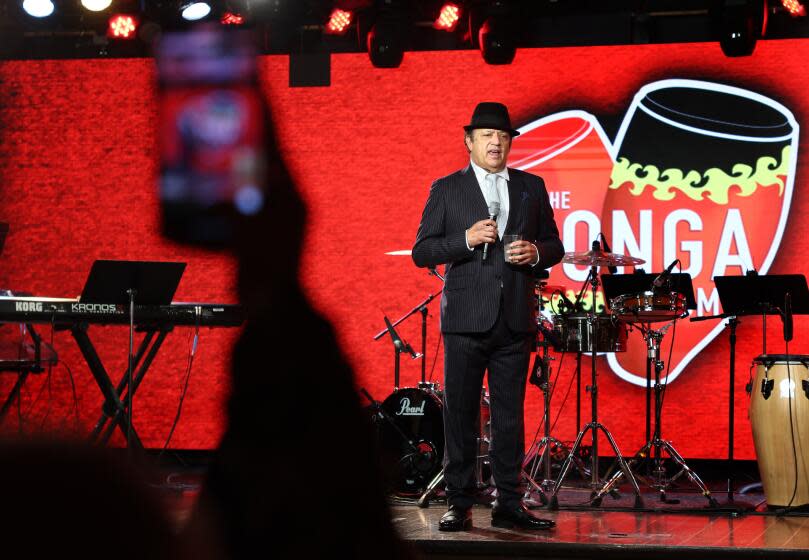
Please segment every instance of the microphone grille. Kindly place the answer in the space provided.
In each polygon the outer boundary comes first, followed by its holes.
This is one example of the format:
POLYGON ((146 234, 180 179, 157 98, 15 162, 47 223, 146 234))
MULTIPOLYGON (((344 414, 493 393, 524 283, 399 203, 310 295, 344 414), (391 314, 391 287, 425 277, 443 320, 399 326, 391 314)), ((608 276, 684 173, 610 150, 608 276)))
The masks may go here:
POLYGON ((491 201, 488 206, 489 214, 492 215, 499 215, 500 207, 500 203, 497 201, 491 201))

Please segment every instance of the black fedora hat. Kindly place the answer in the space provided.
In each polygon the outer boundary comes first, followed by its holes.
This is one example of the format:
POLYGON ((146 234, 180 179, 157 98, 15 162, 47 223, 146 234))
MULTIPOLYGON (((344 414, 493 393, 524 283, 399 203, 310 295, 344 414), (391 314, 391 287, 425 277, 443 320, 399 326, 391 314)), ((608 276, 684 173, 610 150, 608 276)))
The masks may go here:
POLYGON ((508 131, 513 138, 521 133, 512 127, 507 107, 501 103, 493 102, 481 102, 476 107, 469 125, 464 126, 465 132, 470 132, 475 129, 482 128, 487 128, 508 131))

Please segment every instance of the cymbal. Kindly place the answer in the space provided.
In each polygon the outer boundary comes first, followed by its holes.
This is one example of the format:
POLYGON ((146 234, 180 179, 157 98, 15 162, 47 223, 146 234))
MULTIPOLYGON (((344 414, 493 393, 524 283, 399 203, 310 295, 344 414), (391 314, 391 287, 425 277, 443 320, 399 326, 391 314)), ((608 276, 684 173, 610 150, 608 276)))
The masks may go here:
POLYGON ((645 260, 627 255, 591 250, 583 252, 566 252, 562 260, 563 263, 591 266, 634 266, 644 264, 645 260))

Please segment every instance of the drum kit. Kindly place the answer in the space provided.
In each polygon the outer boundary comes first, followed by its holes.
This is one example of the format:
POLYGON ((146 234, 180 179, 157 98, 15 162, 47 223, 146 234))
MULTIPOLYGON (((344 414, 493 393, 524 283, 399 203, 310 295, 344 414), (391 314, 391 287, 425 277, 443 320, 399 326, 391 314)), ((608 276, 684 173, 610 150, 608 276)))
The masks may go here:
MULTIPOLYGON (((615 494, 618 482, 623 478, 630 484, 635 497, 635 508, 643 505, 640 488, 632 467, 641 462, 652 462, 651 477, 637 476, 641 481, 659 490, 663 499, 668 486, 684 474, 697 486, 713 507, 716 503, 707 488, 660 432, 660 419, 665 382, 660 377, 665 364, 660 358, 660 343, 668 327, 653 329, 655 323, 676 321, 688 315, 686 296, 672 290, 662 273, 649 289, 620 295, 609 300, 609 311, 597 311, 600 283, 599 267, 638 266, 646 261, 631 256, 603 251, 597 241, 590 251, 566 253, 562 262, 591 268, 573 303, 566 296, 564 287, 537 282, 538 328, 534 377, 544 396, 544 436, 527 451, 522 475, 527 487, 526 499, 534 494, 551 509, 557 508, 560 488, 574 466, 584 478, 589 477, 592 504, 599 505, 604 494, 615 494), (648 345, 648 365, 654 370, 655 410, 655 431, 634 457, 625 461, 610 431, 598 420, 598 392, 596 358, 599 353, 626 351, 629 333, 639 331, 648 345), (591 420, 582 426, 577 412, 577 421, 581 429, 570 451, 551 434, 550 403, 551 391, 549 347, 560 352, 576 353, 580 365, 582 355, 590 354, 590 388, 591 420), (600 474, 598 447, 599 431, 605 436, 615 456, 615 463, 603 479, 600 474), (555 295, 565 311, 554 314, 552 323, 541 310, 555 295), (561 449, 567 454, 556 479, 551 478, 551 455, 558 457, 561 449), (663 462, 663 451, 681 468, 677 474, 667 478, 663 462), (592 435, 588 466, 582 459, 584 439, 588 432, 592 435)), ((441 390, 439 384, 425 381, 422 367, 422 380, 416 388, 398 388, 398 353, 409 348, 396 333, 394 327, 386 318, 387 329, 397 350, 397 366, 394 392, 381 403, 373 401, 382 450, 398 459, 394 493, 401 497, 417 498, 417 504, 426 507, 443 479, 442 462, 444 447, 441 390)), ((478 440, 477 482, 480 488, 489 486, 488 447, 490 442, 488 394, 483 389, 478 440)), ((419 309, 431 301, 432 295, 419 309)))

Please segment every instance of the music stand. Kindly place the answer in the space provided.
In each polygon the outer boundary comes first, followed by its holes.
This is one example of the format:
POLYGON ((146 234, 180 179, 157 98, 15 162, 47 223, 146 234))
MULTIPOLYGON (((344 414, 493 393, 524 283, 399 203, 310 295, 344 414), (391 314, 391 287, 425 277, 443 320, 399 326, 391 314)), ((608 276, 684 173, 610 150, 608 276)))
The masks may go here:
POLYGON ((133 290, 138 305, 170 305, 186 266, 184 262, 127 261, 120 260, 96 260, 92 266, 80 296, 80 303, 129 304, 131 298, 129 292, 133 290))
MULTIPOLYGON (((608 304, 614 298, 622 295, 635 294, 651 291, 653 287, 653 283, 658 276, 658 274, 640 273, 618 275, 620 274, 603 275, 602 280, 605 300, 608 304)), ((686 298, 686 309, 697 309, 696 300, 690 274, 684 273, 673 273, 667 280, 667 291, 672 291, 683 294, 686 298)), ((651 404, 652 400, 651 389, 651 382, 652 376, 651 365, 647 359, 646 370, 646 441, 651 440, 651 404)))
MULTIPOLYGON (((670 484, 684 474, 696 485, 712 507, 716 507, 717 503, 704 483, 688 465, 670 442, 662 439, 661 426, 663 395, 666 384, 661 382, 660 376, 665 364, 660 358, 660 348, 662 339, 668 326, 658 330, 652 329, 651 324, 655 322, 677 320, 685 316, 674 302, 678 300, 674 298, 669 304, 671 308, 658 309, 654 298, 651 311, 645 315, 636 310, 634 319, 629 322, 639 327, 647 344, 647 441, 630 461, 630 465, 641 459, 653 458, 652 480, 646 483, 660 492, 661 501, 668 503, 677 503, 666 498, 666 490, 670 484), (649 402, 652 364, 655 372, 655 424, 654 433, 650 433, 649 402), (662 455, 664 450, 680 468, 679 472, 667 480, 662 455)), ((654 289, 654 282, 662 275, 648 274, 618 275, 604 276, 605 297, 608 301, 619 295, 637 295, 650 292, 659 295, 675 292, 685 297, 685 309, 696 309, 696 303, 690 274, 679 273, 671 275, 660 288, 654 289), (610 286, 611 294, 607 290, 608 281, 610 286)), ((611 491, 623 473, 617 470, 599 492, 598 497, 611 491)))
MULTIPOLYGON (((645 273, 637 273, 633 274, 620 274, 603 275, 601 279, 604 291, 604 295, 607 302, 616 297, 623 295, 640 293, 652 290, 653 282, 660 275, 645 273)), ((686 309, 696 309, 697 307, 691 275, 687 273, 672 273, 666 282, 668 287, 664 291, 680 293, 686 297, 686 309)))
POLYGON ((791 299, 791 314, 809 314, 809 289, 805 276, 801 274, 791 275, 760 275, 752 273, 744 276, 719 276, 714 278, 723 313, 719 315, 699 319, 727 318, 730 329, 728 424, 728 481, 727 490, 729 502, 733 502, 734 485, 733 466, 734 457, 735 403, 735 362, 736 328, 739 323, 738 317, 761 314, 763 319, 763 349, 762 354, 766 354, 766 314, 782 314, 781 306, 789 292, 791 299))
POLYGON ((93 431, 92 438, 97 438, 109 417, 112 421, 104 437, 109 437, 113 428, 124 418, 122 431, 128 447, 143 448, 132 425, 132 398, 139 382, 170 329, 162 328, 157 340, 153 344, 155 329, 147 329, 136 357, 134 350, 135 302, 140 306, 170 305, 187 263, 174 262, 98 260, 93 263, 80 297, 80 304, 127 305, 129 318, 129 340, 128 367, 117 389, 113 385, 87 335, 88 324, 80 324, 71 328, 71 332, 76 340, 105 398, 103 409, 104 413, 93 431), (133 380, 134 370, 145 354, 146 358, 141 366, 137 378, 133 380), (121 398, 126 390, 125 404, 121 398))
POLYGON ((724 314, 737 316, 754 315, 762 315, 763 321, 763 339, 762 354, 766 354, 766 314, 783 314, 782 307, 788 293, 791 298, 792 314, 809 314, 809 290, 805 276, 801 274, 773 275, 750 274, 743 276, 719 276, 714 278, 715 283, 724 314))

